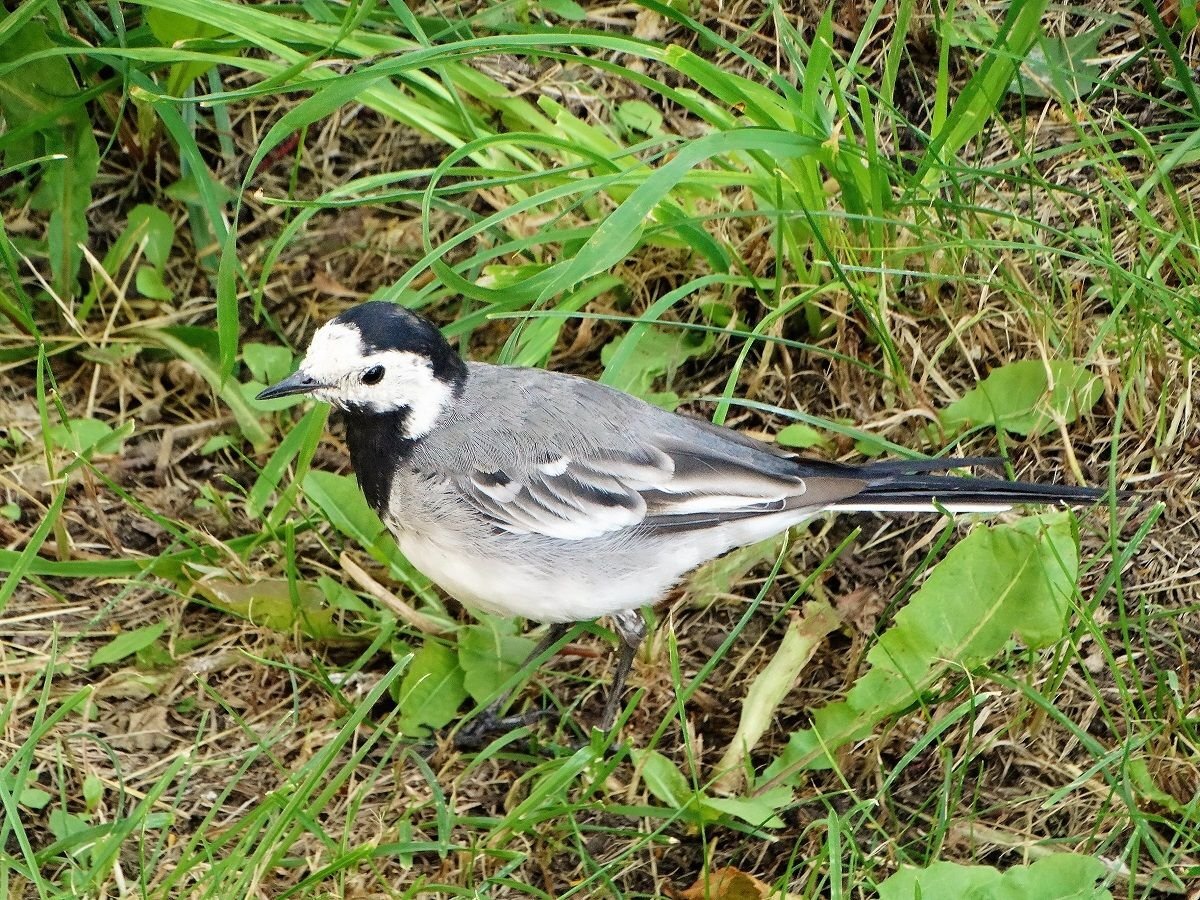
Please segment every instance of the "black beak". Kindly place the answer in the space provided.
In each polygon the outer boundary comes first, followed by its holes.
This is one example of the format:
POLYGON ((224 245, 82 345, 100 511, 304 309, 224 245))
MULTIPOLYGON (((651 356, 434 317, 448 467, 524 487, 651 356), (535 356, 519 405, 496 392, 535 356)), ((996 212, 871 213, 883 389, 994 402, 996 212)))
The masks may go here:
POLYGON ((274 385, 267 387, 258 394, 256 399, 260 401, 279 398, 296 394, 309 393, 321 386, 312 376, 298 370, 274 385))

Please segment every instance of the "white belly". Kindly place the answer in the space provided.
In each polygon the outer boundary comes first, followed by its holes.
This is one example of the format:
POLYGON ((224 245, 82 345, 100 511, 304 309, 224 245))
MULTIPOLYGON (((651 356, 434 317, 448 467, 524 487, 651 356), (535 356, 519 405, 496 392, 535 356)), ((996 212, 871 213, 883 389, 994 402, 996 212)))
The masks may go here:
POLYGON ((428 528, 419 532, 393 526, 401 552, 413 566, 462 604, 499 616, 520 616, 543 624, 585 621, 654 604, 688 571, 736 546, 758 542, 808 517, 810 512, 793 510, 690 534, 682 538, 644 546, 636 565, 625 565, 623 574, 615 574, 613 565, 605 566, 605 549, 598 547, 597 557, 582 563, 578 555, 565 559, 561 565, 535 566, 518 562, 519 556, 473 554, 458 540, 447 540, 443 534, 428 528))
POLYGON ((645 577, 609 579, 599 582, 583 573, 545 572, 504 560, 475 556, 458 549, 451 551, 435 539, 410 532, 397 534, 399 547, 407 560, 448 594, 467 606, 492 614, 508 617, 518 616, 542 623, 586 621, 621 611, 634 609, 655 602, 679 575, 656 581, 645 577))

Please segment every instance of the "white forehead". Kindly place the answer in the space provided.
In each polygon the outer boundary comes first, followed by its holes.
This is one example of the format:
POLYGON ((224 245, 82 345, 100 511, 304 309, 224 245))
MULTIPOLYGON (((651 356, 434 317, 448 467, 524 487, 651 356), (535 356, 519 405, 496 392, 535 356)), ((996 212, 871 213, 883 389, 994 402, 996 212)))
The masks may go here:
POLYGON ((304 370, 314 376, 328 375, 337 376, 343 374, 349 369, 357 367, 367 355, 360 333, 356 327, 337 322, 328 322, 316 331, 309 347, 303 365, 304 370))

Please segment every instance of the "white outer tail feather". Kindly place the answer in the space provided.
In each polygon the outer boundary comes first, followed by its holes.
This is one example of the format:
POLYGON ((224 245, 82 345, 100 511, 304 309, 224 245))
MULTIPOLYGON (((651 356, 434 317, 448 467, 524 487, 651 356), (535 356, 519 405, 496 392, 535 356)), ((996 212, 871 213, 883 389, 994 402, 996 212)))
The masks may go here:
POLYGON ((841 512, 939 512, 943 509, 953 514, 968 513, 996 513, 1013 509, 1013 504, 997 502, 993 503, 978 502, 974 503, 963 503, 947 502, 936 505, 931 501, 921 502, 877 502, 864 501, 856 504, 852 502, 833 504, 825 508, 830 511, 841 512))

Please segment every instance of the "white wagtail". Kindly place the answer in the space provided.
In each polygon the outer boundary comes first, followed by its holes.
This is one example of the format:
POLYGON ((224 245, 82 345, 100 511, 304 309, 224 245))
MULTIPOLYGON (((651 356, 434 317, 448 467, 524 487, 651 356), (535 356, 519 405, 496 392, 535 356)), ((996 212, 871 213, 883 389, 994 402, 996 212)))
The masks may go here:
MULTIPOLYGON (((739 546, 761 541, 824 511, 1000 511, 1016 503, 1092 503, 1104 495, 1096 489, 928 474, 981 463, 978 459, 902 460, 853 465, 804 459, 713 424, 664 411, 624 392, 575 376, 542 370, 463 361, 429 320, 390 302, 363 302, 319 327, 297 372, 258 394, 259 400, 306 393, 343 411, 352 465, 367 500, 394 534, 405 557, 446 592, 471 608, 551 625, 526 664, 553 646, 573 624, 610 615, 620 640, 620 651, 600 727, 612 727, 632 659, 646 632, 639 608, 656 602, 691 569, 739 546)), ((530 717, 495 718, 508 694, 492 703, 473 727, 471 741, 497 727, 530 721, 530 717)))

